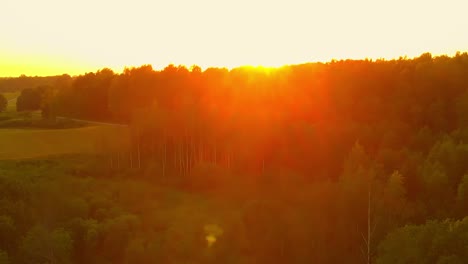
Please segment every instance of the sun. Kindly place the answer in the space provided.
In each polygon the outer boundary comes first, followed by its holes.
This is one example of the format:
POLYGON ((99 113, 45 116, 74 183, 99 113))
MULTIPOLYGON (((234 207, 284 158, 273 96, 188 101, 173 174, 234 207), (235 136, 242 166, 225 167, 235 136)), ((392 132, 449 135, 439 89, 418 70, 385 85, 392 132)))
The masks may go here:
POLYGON ((197 65, 204 69, 211 67, 233 68, 247 65, 275 68, 287 65, 321 61, 326 62, 332 59, 397 58, 401 56, 413 57, 428 51, 434 54, 451 54, 457 50, 464 51, 468 45, 468 36, 465 32, 468 22, 464 13, 465 7, 448 0, 436 6, 427 4, 423 7, 412 2, 399 0, 383 7, 370 0, 351 2, 342 0, 332 1, 255 1, 239 0, 229 4, 204 0, 184 2, 184 8, 180 9, 180 3, 142 0, 128 1, 101 1, 83 0, 76 4, 72 13, 67 4, 55 0, 25 1, 8 1, 3 5, 0 24, 13 26, 5 26, 0 37, 0 75, 44 75, 68 73, 76 74, 108 67, 118 72, 128 67, 152 64, 155 69, 162 69, 169 64, 180 65, 197 65), (113 12, 108 12, 110 5, 113 12))

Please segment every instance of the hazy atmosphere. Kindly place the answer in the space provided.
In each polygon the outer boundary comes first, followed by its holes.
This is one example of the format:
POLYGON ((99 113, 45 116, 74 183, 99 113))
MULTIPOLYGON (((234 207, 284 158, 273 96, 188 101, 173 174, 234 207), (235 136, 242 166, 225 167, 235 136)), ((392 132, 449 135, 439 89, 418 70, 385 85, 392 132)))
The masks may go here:
POLYGON ((468 259, 468 34, 467 3, 463 1, 229 1, 51 1, 3 0, 0 6, 0 216, 0 264, 185 264, 296 264, 466 264, 468 259))
POLYGON ((405 55, 413 57, 429 51, 435 54, 453 54, 468 47, 468 41, 466 12, 468 3, 462 0, 435 1, 412 0, 380 1, 359 0, 305 1, 300 0, 282 1, 246 1, 218 1, 202 0, 198 1, 122 0, 84 0, 80 1, 64 0, 2 0, 0 22, 3 26, 0 38, 0 76, 76 74, 108 67, 120 71, 126 66, 151 64, 156 68, 161 68, 171 63, 190 66, 196 64, 204 68, 211 66, 226 67, 245 65, 276 66, 314 61, 327 61, 333 58, 397 58, 405 55))

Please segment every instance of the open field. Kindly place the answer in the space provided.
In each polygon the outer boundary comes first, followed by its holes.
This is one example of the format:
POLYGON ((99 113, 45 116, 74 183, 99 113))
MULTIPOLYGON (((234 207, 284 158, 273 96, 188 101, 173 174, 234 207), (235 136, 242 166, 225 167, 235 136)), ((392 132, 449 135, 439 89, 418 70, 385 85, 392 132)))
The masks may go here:
POLYGON ((5 92, 7 93, 3 93, 3 94, 8 101, 7 109, 5 109, 9 112, 12 112, 16 111, 16 102, 17 98, 20 94, 20 92, 5 92))
POLYGON ((47 130, 25 129, 0 129, 0 159, 23 159, 65 154, 84 153, 95 153, 104 149, 104 146, 116 145, 116 141, 123 142, 128 138, 127 134, 128 130, 122 127, 98 126, 69 129, 53 129, 47 130))
POLYGON ((18 92, 7 92, 3 93, 3 94, 7 100, 9 100, 17 98, 20 94, 19 90, 18 92))

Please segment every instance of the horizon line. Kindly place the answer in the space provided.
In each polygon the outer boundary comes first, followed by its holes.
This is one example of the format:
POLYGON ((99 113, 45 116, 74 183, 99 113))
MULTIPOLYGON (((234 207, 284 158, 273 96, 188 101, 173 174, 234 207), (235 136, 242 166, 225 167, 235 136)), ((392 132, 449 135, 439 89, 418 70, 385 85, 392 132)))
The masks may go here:
POLYGON ((184 67, 190 71, 195 67, 199 67, 202 71, 206 71, 208 69, 224 69, 231 71, 235 69, 248 68, 257 68, 278 69, 290 66, 310 64, 328 64, 336 62, 351 61, 368 61, 372 62, 377 61, 384 61, 413 60, 426 54, 430 54, 432 58, 445 57, 453 58, 460 55, 468 54, 468 50, 464 51, 459 50, 451 53, 441 53, 435 54, 429 51, 423 52, 416 56, 403 55, 391 57, 358 57, 336 58, 331 58, 327 60, 315 60, 291 63, 286 63, 279 65, 246 64, 227 66, 216 65, 204 66, 196 64, 189 64, 170 62, 166 65, 160 64, 158 68, 157 63, 143 63, 139 65, 127 65, 116 67, 100 65, 102 66, 91 67, 95 70, 87 70, 77 74, 72 74, 65 72, 60 74, 40 75, 21 74, 14 76, 4 76, 0 74, 0 79, 10 79, 24 77, 50 77, 68 75, 74 77, 96 72, 105 69, 110 69, 116 74, 122 74, 125 70, 137 68, 148 65, 151 66, 154 71, 162 71, 169 66, 180 67, 184 67))

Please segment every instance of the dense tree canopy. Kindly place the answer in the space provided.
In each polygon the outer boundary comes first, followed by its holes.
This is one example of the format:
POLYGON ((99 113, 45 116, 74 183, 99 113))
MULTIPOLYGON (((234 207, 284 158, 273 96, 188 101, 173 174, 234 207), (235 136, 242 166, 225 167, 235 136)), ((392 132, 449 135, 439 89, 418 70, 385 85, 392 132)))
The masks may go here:
POLYGON ((201 69, 170 65, 159 71, 148 65, 125 69, 121 75, 107 69, 70 78, 64 77, 42 90, 37 86, 23 92, 42 91, 40 107, 47 116, 61 116, 118 123, 128 125, 128 138, 105 136, 96 141, 97 154, 84 160, 7 161, 0 167, 0 262, 31 263, 49 262, 64 263, 402 263, 462 263, 466 258, 466 228, 468 207, 468 53, 458 54, 453 57, 424 54, 416 59, 340 61, 287 66, 279 68, 243 67, 230 70, 217 68, 201 69))
MULTIPOLYGON (((186 157, 177 170, 190 172, 197 163, 209 161, 227 167, 255 172, 285 168, 315 178, 337 178, 346 153, 357 140, 387 172, 403 168, 402 157, 419 153, 425 155, 441 135, 454 133, 466 139, 465 105, 468 79, 468 55, 464 53, 451 57, 432 57, 429 53, 412 60, 403 59, 388 61, 335 61, 324 64, 320 63, 287 66, 279 68, 244 67, 231 70, 212 68, 202 71, 197 67, 187 68, 170 65, 159 72, 148 66, 127 69, 121 74, 116 74, 108 69, 75 77, 71 83, 62 87, 53 101, 53 111, 58 115, 94 120, 103 120, 131 124, 134 130, 134 141, 143 143, 140 150, 142 162, 149 162, 148 156, 161 163, 164 155, 162 149, 166 150, 166 166, 175 151, 186 157)), ((455 173, 448 184, 454 187, 460 179, 464 167, 446 173, 455 173)), ((416 179, 411 178, 405 183, 415 188, 416 179)), ((441 166, 445 169, 457 160, 443 162, 441 166)), ((427 166, 434 163, 428 159, 427 166)))
POLYGON ((446 221, 430 221, 423 225, 418 226, 410 225, 400 228, 390 233, 382 243, 380 247, 381 255, 377 260, 378 264, 393 263, 397 264, 400 263, 436 263, 440 264, 445 263, 460 264, 465 262, 468 258, 468 253, 467 249, 468 241, 468 216, 463 219, 456 221, 444 220, 446 221))
POLYGON ((25 111, 29 111, 40 110, 41 108, 42 99, 42 95, 40 90, 36 88, 32 89, 33 88, 28 88, 21 91, 21 95, 17 98, 16 108, 18 112, 25 111))

